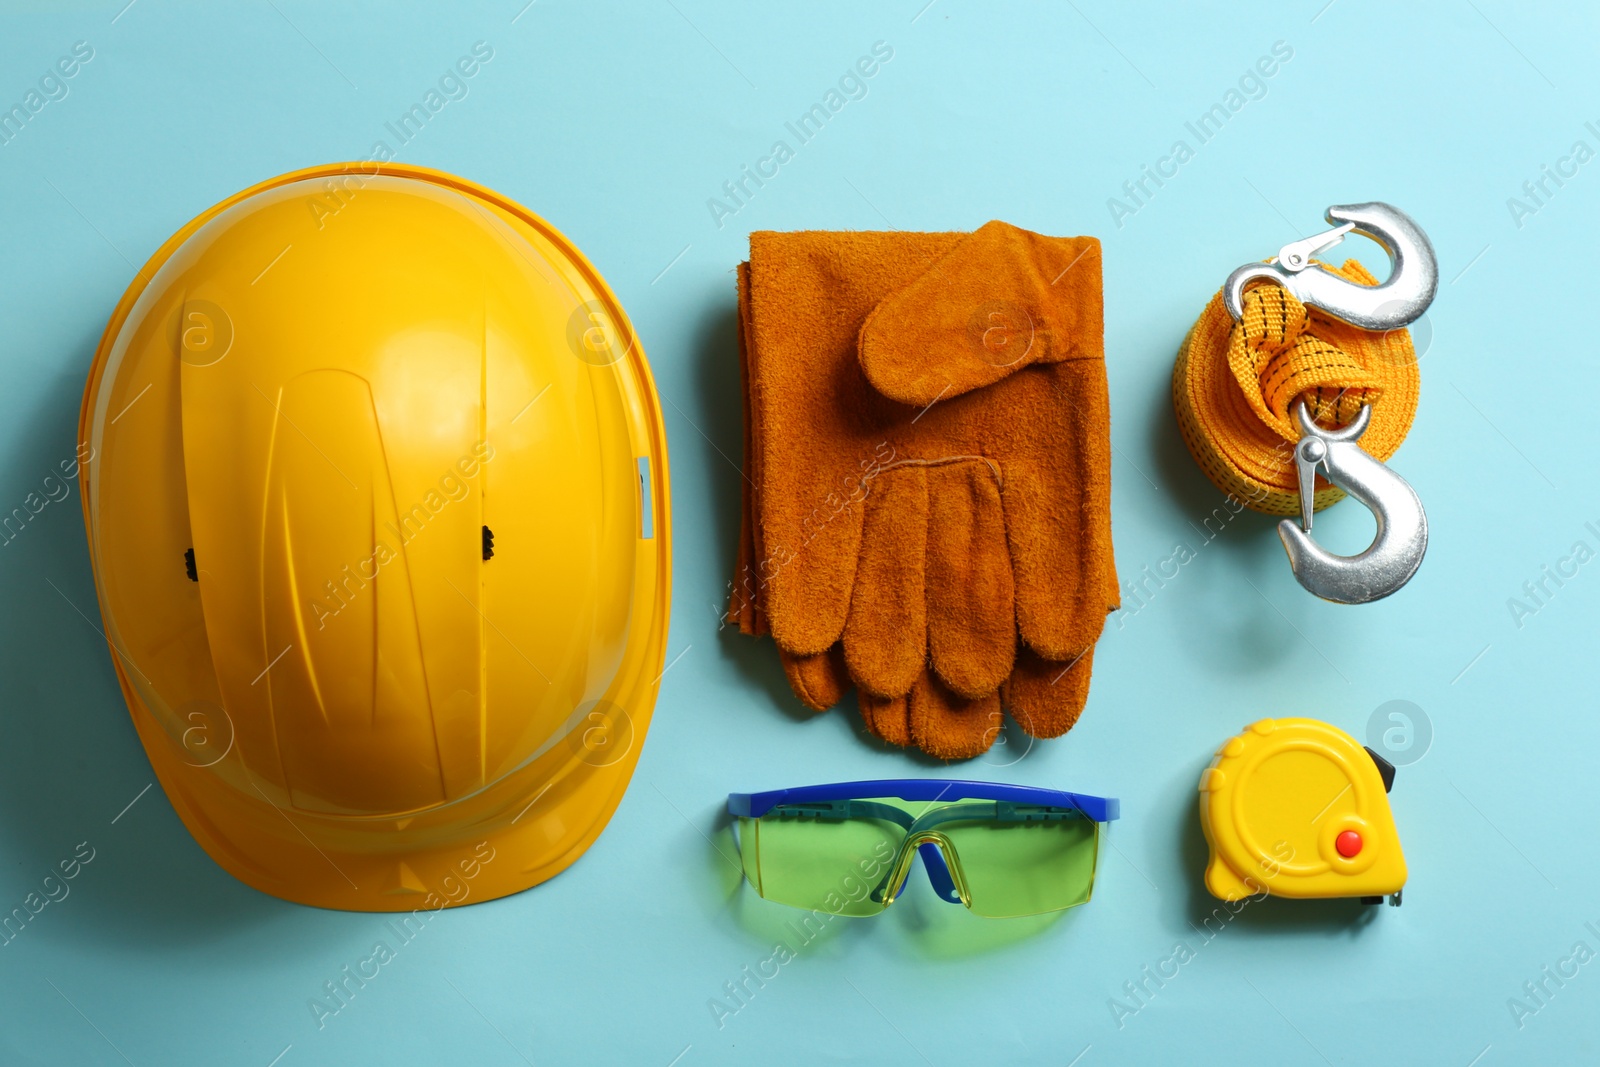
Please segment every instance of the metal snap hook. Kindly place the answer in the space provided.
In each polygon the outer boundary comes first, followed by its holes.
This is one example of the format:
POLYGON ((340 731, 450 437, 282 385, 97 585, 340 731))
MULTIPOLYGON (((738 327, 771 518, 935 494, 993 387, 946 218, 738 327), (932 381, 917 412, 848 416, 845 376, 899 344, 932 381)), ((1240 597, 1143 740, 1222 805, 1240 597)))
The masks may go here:
POLYGON ((1383 202, 1328 207, 1325 217, 1335 228, 1283 246, 1274 262, 1247 264, 1232 272, 1223 288, 1225 306, 1236 321, 1242 319, 1242 299, 1246 283, 1262 278, 1282 286, 1303 303, 1318 308, 1354 326, 1371 331, 1387 331, 1405 326, 1422 316, 1436 293, 1438 281, 1437 260, 1427 236, 1406 213, 1383 202), (1376 287, 1352 283, 1321 269, 1308 270, 1313 256, 1339 243, 1352 230, 1383 246, 1391 261, 1391 276, 1376 287))
POLYGON ((1428 528, 1420 497, 1403 478, 1355 444, 1369 425, 1371 408, 1365 405, 1349 426, 1339 430, 1327 430, 1315 424, 1303 400, 1296 405, 1295 416, 1303 434, 1294 448, 1301 501, 1301 525, 1285 518, 1277 528, 1296 577, 1307 590, 1328 601, 1347 604, 1367 603, 1390 595, 1409 581, 1421 564, 1427 546, 1428 528), (1369 509, 1376 519, 1377 533, 1371 545, 1357 556, 1338 556, 1320 547, 1311 536, 1315 479, 1320 467, 1324 477, 1369 509))

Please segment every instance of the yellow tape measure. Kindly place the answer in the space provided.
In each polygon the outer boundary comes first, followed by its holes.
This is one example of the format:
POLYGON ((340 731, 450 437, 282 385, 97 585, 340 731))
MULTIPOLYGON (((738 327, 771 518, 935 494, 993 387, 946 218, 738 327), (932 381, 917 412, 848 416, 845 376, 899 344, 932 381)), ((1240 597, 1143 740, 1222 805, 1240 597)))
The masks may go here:
POLYGON ((1362 897, 1373 903, 1392 893, 1390 904, 1397 904, 1408 873, 1387 796, 1395 768, 1339 728, 1305 717, 1260 720, 1223 744, 1200 779, 1202 825, 1212 853, 1204 879, 1211 894, 1228 901, 1271 895, 1293 898, 1362 897))

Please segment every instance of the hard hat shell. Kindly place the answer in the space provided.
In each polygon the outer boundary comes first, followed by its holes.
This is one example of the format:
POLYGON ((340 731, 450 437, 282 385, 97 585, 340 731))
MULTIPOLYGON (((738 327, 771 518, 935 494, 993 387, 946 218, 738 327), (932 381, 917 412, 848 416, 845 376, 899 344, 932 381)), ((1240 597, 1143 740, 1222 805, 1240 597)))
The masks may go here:
POLYGON ((1199 782, 1201 826, 1212 853, 1204 878, 1213 895, 1228 902, 1269 895, 1291 898, 1373 897, 1399 892, 1406 882, 1407 870, 1383 777, 1372 754, 1341 729, 1320 720, 1297 718, 1260 719, 1221 746, 1199 782), (1338 843, 1347 833, 1360 843, 1356 852, 1346 854, 1338 843))
POLYGON ((254 888, 296 902, 350 910, 405 911, 492 899, 535 885, 569 866, 601 832, 624 793, 649 724, 664 659, 671 588, 666 437, 647 361, 614 294, 577 249, 543 220, 496 193, 439 171, 385 162, 313 167, 268 180, 212 207, 175 234, 141 270, 110 318, 87 382, 78 431, 88 448, 81 489, 96 586, 114 664, 139 735, 163 788, 191 833, 218 864, 254 888))

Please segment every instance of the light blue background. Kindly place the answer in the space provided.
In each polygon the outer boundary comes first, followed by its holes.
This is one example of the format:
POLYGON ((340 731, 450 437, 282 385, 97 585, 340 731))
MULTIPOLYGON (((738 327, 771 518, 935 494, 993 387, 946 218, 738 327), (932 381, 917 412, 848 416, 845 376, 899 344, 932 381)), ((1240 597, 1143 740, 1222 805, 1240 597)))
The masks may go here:
MULTIPOLYGON (((1473 0, 1407 5, 1355 0, 1228 4, 979 4, 957 0, 771 5, 655 0, 585 6, 563 0, 338 9, 296 0, 227 5, 113 3, 9 5, 0 22, 0 103, 10 106, 78 39, 96 55, 0 154, 0 503, 8 512, 72 451, 80 392, 98 334, 136 267, 188 218, 241 187, 311 163, 367 156, 393 120, 479 39, 495 57, 399 156, 479 180, 542 213, 590 255, 629 309, 654 365, 672 445, 676 601, 664 690, 632 785, 609 830, 569 873, 515 898, 442 914, 320 1031, 306 1002, 385 934, 384 918, 288 905, 235 883, 193 843, 157 787, 112 822, 152 779, 101 641, 77 495, 42 512, 0 557, 0 912, 15 906, 84 839, 96 858, 0 955, 0 1062, 21 1064, 628 1063, 1222 1063, 1593 1063, 1600 1054, 1600 963, 1585 966, 1519 1029, 1506 1002, 1600 926, 1595 629, 1600 563, 1585 566, 1519 628, 1506 603, 1582 540, 1599 549, 1593 423, 1597 161, 1517 225, 1506 203, 1600 121, 1594 9, 1473 0), (751 229, 972 229, 988 219, 1105 240, 1106 342, 1113 409, 1115 542, 1124 581, 1188 543, 1198 555, 1143 608, 1109 620, 1085 718, 1067 738, 946 768, 871 742, 852 708, 809 718, 786 691, 772 647, 718 627, 736 534, 740 438, 733 274, 751 229), (1204 548, 1195 527, 1220 501, 1183 451, 1169 409, 1170 362, 1186 328, 1229 270, 1317 228, 1325 205, 1372 198, 1403 205, 1430 233, 1442 266, 1415 430, 1394 463, 1426 501, 1433 537, 1425 566, 1400 596, 1362 609, 1320 604, 1295 585, 1268 519, 1246 514, 1204 548), (880 919, 835 923, 719 1028, 707 1003, 764 958, 795 913, 753 898, 718 852, 724 794, 814 781, 948 773, 1121 795, 1124 805, 1093 903, 1052 923, 986 923, 934 900, 924 881, 880 919), (1271 902, 1249 910, 1206 945, 1195 780, 1217 744, 1257 716, 1309 713, 1363 736, 1375 708, 1412 700, 1432 723, 1432 749, 1400 773, 1392 799, 1412 872, 1402 909, 1271 902), (895 52, 868 87, 720 229, 705 204, 879 40, 895 52), (1106 205, 1280 39, 1294 56, 1147 204, 1116 227, 1106 205), (1119 1029, 1108 1001, 1183 939, 1197 957, 1119 1029)), ((1362 543, 1365 515, 1348 503, 1317 526, 1339 548, 1362 543)), ((1381 254, 1355 240, 1347 249, 1381 271, 1381 254)))

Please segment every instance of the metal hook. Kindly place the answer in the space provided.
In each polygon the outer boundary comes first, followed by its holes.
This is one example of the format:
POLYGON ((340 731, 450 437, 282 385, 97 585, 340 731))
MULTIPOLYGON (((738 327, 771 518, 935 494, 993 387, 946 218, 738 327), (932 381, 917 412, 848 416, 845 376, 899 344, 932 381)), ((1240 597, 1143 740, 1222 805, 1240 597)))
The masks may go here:
POLYGON ((1399 475, 1361 449, 1356 442, 1369 426, 1371 408, 1366 405, 1346 428, 1330 431, 1315 424, 1303 400, 1296 405, 1295 416, 1303 434, 1295 448, 1301 502, 1301 526, 1286 518, 1277 527, 1297 579, 1310 592, 1334 603, 1357 604, 1381 599, 1402 587, 1418 570, 1427 547, 1428 529, 1422 502, 1410 485, 1399 475), (1316 475, 1320 466, 1324 477, 1368 508, 1376 519, 1377 533, 1370 547, 1356 556, 1338 556, 1323 549, 1310 536, 1316 475))
POLYGON ((1326 219, 1336 225, 1330 230, 1283 246, 1274 262, 1248 264, 1232 272, 1223 288, 1225 305, 1235 321, 1241 320, 1244 285, 1260 278, 1279 284, 1304 303, 1316 307, 1356 327, 1372 331, 1386 331, 1406 326, 1420 317, 1434 298, 1438 282, 1437 259, 1426 235, 1409 216, 1389 204, 1376 202, 1327 208, 1326 219), (1376 287, 1348 282, 1322 269, 1308 270, 1313 256, 1339 243, 1352 230, 1380 244, 1391 258, 1391 276, 1376 287))

